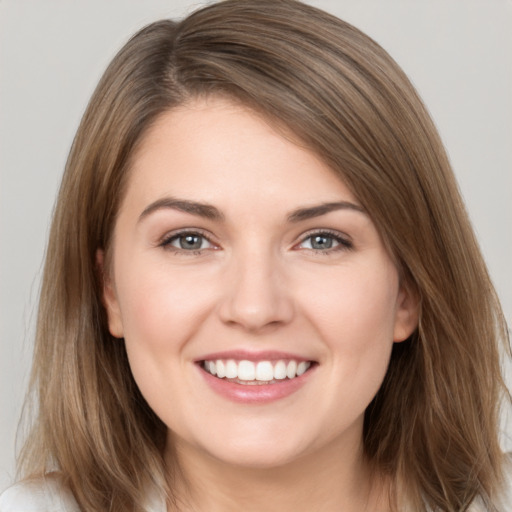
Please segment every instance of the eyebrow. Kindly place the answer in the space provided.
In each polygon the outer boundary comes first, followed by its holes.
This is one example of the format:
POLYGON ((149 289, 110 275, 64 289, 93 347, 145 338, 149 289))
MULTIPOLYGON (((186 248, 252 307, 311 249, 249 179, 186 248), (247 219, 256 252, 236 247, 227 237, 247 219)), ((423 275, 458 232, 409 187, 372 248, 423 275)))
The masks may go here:
POLYGON ((204 203, 182 199, 167 197, 158 200, 152 203, 145 208, 139 217, 138 222, 142 221, 146 217, 157 210, 164 209, 172 209, 184 212, 211 220, 221 221, 224 220, 224 215, 214 206, 204 203))
POLYGON ((340 201, 338 202, 331 202, 309 207, 296 209, 288 215, 288 222, 295 223, 324 215, 333 211, 347 209, 366 214, 365 210, 363 207, 351 202, 345 201, 340 201))
MULTIPOLYGON (((152 213, 161 209, 173 209, 215 221, 223 221, 225 218, 221 211, 212 205, 205 203, 182 199, 167 197, 158 200, 152 203, 145 208, 139 217, 138 222, 140 222, 152 213)), ((288 222, 295 223, 324 215, 333 211, 348 209, 362 213, 366 213, 363 207, 351 202, 345 201, 324 203, 309 207, 299 208, 291 212, 287 217, 288 222)))

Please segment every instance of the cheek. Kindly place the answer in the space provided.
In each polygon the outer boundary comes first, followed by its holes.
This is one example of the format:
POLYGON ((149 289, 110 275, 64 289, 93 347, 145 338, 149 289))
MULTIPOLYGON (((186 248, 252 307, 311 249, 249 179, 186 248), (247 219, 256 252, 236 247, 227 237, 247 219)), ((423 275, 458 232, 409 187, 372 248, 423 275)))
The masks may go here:
POLYGON ((356 351, 362 350, 366 347, 373 348, 383 343, 387 345, 392 343, 396 312, 396 305, 398 293, 398 279, 393 268, 385 271, 375 272, 370 265, 361 269, 345 269, 338 278, 330 279, 331 286, 321 294, 311 301, 311 310, 316 318, 315 324, 322 330, 331 343, 343 345, 356 351), (332 283, 340 283, 333 287, 332 283))
POLYGON ((208 311, 209 292, 199 276, 190 276, 188 272, 168 268, 164 265, 153 264, 142 259, 141 263, 136 260, 129 265, 130 273, 119 266, 119 275, 124 276, 124 280, 118 280, 118 293, 123 325, 125 333, 125 338, 149 347, 153 346, 162 348, 179 345, 181 340, 186 339, 191 335, 198 319, 208 311))
POLYGON ((163 394, 158 388, 173 385, 174 379, 186 360, 186 354, 190 349, 190 341, 208 313, 212 300, 201 279, 192 278, 184 272, 173 271, 163 266, 135 260, 117 265, 119 278, 116 282, 123 325, 125 343, 131 369, 135 379, 144 396, 150 403, 161 400, 163 394))
MULTIPOLYGON (((354 410, 364 410, 379 388, 386 373, 393 344, 393 337, 398 289, 398 278, 394 269, 382 272, 382 266, 376 266, 379 272, 372 271, 372 267, 344 272, 337 281, 341 285, 332 287, 309 304, 310 317, 325 342, 331 362, 332 379, 337 382, 340 391, 347 403, 352 403, 354 410)), ((339 396, 330 398, 337 400, 339 396)))

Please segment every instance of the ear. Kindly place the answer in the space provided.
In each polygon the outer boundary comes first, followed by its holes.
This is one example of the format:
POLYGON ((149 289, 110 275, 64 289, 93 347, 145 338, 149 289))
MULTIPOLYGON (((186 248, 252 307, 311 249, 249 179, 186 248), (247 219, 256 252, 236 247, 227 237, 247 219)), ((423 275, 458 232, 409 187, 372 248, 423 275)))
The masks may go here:
POLYGON ((397 306, 395 320, 394 333, 393 342, 401 342, 407 340, 418 326, 420 305, 419 294, 410 285, 403 283, 400 287, 397 299, 397 306))
POLYGON ((102 298, 107 314, 109 329, 110 333, 117 338, 123 338, 123 327, 121 313, 114 285, 109 271, 105 270, 104 255, 104 251, 99 248, 96 252, 96 260, 97 266, 100 276, 100 281, 102 285, 102 298))

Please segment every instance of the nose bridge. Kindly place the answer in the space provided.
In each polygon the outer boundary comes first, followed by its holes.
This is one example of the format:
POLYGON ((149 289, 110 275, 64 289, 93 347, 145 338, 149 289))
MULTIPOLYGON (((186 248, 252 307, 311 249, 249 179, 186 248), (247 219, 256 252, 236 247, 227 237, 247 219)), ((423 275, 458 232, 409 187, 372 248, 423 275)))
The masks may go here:
POLYGON ((226 286, 220 310, 221 317, 224 322, 238 325, 248 330, 256 331, 270 325, 284 324, 290 321, 293 315, 293 302, 286 285, 286 280, 283 263, 277 254, 268 247, 257 247, 251 245, 238 252, 234 252, 226 270, 225 280, 226 286))

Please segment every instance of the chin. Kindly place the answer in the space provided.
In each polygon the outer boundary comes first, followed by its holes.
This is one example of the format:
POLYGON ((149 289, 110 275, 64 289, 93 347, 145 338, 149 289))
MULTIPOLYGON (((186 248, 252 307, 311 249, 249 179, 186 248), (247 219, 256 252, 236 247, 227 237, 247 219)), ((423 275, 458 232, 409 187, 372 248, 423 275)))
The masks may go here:
POLYGON ((274 447, 266 446, 268 447, 257 446, 245 447, 241 446, 232 449, 228 452, 220 453, 216 449, 214 453, 210 452, 218 461, 231 466, 247 470, 266 470, 275 469, 289 465, 300 458, 301 450, 293 450, 287 451, 279 450, 274 447))
POLYGON ((291 437, 289 428, 280 432, 275 428, 271 430, 262 429, 257 432, 246 432, 238 435, 232 432, 216 439, 210 439, 206 442, 199 445, 201 450, 206 452, 219 462, 236 467, 250 469, 268 469, 286 466, 301 458, 314 448, 314 438, 309 442, 296 431, 291 437))

